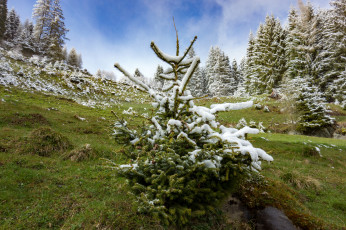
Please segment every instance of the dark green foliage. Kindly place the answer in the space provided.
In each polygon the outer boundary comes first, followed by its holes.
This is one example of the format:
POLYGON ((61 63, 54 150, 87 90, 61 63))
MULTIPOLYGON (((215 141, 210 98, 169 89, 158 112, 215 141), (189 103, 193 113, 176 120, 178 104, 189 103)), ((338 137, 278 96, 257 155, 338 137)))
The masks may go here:
POLYGON ((325 135, 328 137, 332 136, 335 126, 335 120, 328 115, 328 110, 326 109, 324 101, 321 95, 318 91, 317 87, 302 86, 302 91, 298 98, 296 105, 296 108, 300 115, 299 122, 297 126, 297 130, 302 133, 308 135, 319 135, 319 131, 325 128, 332 131, 330 136, 330 133, 325 135))
POLYGON ((7 0, 0 0, 0 40, 3 39, 6 28, 6 24, 7 14, 7 0))
POLYGON ((252 169, 260 169, 260 160, 264 159, 269 161, 273 159, 262 150, 254 148, 244 137, 248 133, 255 133, 259 131, 247 127, 243 130, 235 134, 238 130, 219 126, 214 117, 217 112, 251 107, 253 102, 246 102, 236 105, 228 103, 212 105, 212 109, 194 105, 193 98, 189 90, 184 91, 199 63, 199 58, 197 57, 183 61, 195 41, 194 39, 183 55, 179 57, 179 47, 177 47, 177 57, 171 58, 158 49, 154 43, 150 44, 157 56, 172 67, 164 75, 172 85, 166 89, 169 93, 163 94, 156 93, 134 76, 129 75, 119 64, 114 64, 124 75, 147 91, 156 100, 153 104, 155 110, 149 124, 135 130, 128 129, 126 121, 121 120, 115 123, 114 135, 117 141, 126 145, 123 152, 127 156, 131 158, 127 164, 114 166, 118 174, 127 178, 134 194, 138 201, 138 212, 147 213, 157 218, 166 225, 171 224, 181 226, 186 225, 191 218, 202 216, 214 211, 216 206, 225 198, 232 188, 237 186, 239 178, 247 176, 252 169), (179 73, 186 73, 180 82, 179 73), (174 77, 166 76, 171 73, 174 77))

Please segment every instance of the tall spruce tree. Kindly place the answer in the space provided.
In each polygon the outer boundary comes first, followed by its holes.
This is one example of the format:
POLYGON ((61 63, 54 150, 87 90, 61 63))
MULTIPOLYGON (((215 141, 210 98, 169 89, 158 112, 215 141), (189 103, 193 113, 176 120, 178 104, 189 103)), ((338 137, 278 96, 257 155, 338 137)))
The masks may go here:
POLYGON ((20 20, 19 16, 15 10, 14 9, 10 9, 12 10, 8 13, 8 16, 6 22, 6 29, 5 34, 4 36, 6 40, 11 42, 15 42, 19 35, 20 20))
POLYGON ((328 101, 334 101, 335 99, 346 104, 346 72, 345 68, 346 64, 346 40, 345 36, 346 32, 346 2, 342 0, 331 1, 332 9, 326 11, 320 12, 320 21, 324 22, 323 24, 322 37, 319 44, 324 49, 318 54, 316 66, 317 69, 320 89, 325 93, 328 101))
POLYGON ((18 42, 21 46, 23 50, 28 50, 32 52, 36 51, 35 50, 33 34, 33 24, 28 19, 24 22, 23 27, 21 33, 20 33, 18 42))
POLYGON ((63 55, 62 50, 66 39, 66 34, 68 31, 65 26, 63 13, 62 9, 60 5, 60 0, 54 0, 54 1, 51 7, 51 20, 49 26, 49 31, 48 38, 49 42, 48 51, 49 56, 57 60, 61 60, 63 59, 63 55))
POLYGON ((0 0, 0 39, 1 41, 4 37, 4 36, 6 29, 7 11, 8 13, 7 4, 7 0, 0 0))
POLYGON ((231 94, 235 83, 231 73, 231 68, 228 56, 218 47, 211 47, 208 58, 206 66, 206 72, 208 79, 208 90, 211 95, 216 96, 227 96, 231 94))
POLYGON ((233 92, 235 91, 240 80, 240 73, 238 69, 238 65, 236 60, 234 59, 233 59, 231 67, 231 73, 233 80, 234 78, 234 82, 235 86, 234 84, 232 91, 233 92))
POLYGON ((248 45, 247 49, 245 66, 244 73, 244 84, 246 92, 253 94, 256 94, 257 92, 255 85, 257 85, 258 80, 257 76, 254 75, 255 71, 256 64, 255 61, 256 57, 255 56, 255 38, 252 32, 250 30, 248 45))
POLYGON ((303 48, 304 44, 304 39, 301 32, 300 25, 299 17, 298 13, 296 9, 292 8, 289 13, 288 20, 288 25, 287 29, 288 33, 286 39, 286 54, 287 68, 285 73, 285 77, 289 79, 293 79, 298 77, 303 78, 309 74, 308 67, 307 69, 308 64, 305 51, 303 48))
MULTIPOLYGON (((201 96, 201 89, 202 85, 201 84, 201 79, 202 81, 200 74, 200 70, 198 66, 197 67, 195 71, 195 74, 191 77, 190 82, 190 83, 188 86, 188 90, 190 90, 191 94, 194 96, 201 96)), ((196 55, 195 51, 193 47, 192 46, 188 53, 188 58, 194 58, 196 55)))
POLYGON ((34 28, 34 36, 36 44, 37 47, 39 52, 43 52, 47 49, 49 41, 49 36, 51 23, 52 21, 51 6, 52 0, 37 0, 36 4, 34 6, 33 10, 33 14, 32 16, 36 21, 34 28))
POLYGON ((251 78, 249 84, 250 90, 253 93, 270 93, 272 89, 278 86, 283 74, 284 62, 284 48, 283 44, 284 36, 283 30, 278 19, 275 19, 273 15, 266 15, 265 23, 260 25, 256 35, 253 46, 253 52, 251 56, 251 60, 253 63, 248 73, 251 78))

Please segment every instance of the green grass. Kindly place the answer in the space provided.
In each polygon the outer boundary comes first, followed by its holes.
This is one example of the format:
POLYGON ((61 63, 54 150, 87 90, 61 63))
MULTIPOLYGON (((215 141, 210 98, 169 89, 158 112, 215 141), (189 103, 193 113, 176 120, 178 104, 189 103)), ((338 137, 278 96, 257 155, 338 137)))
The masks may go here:
MULTIPOLYGON (((6 89, 0 86, 0 229, 130 229, 164 229, 157 220, 137 213, 134 198, 130 193, 124 179, 116 177, 113 171, 104 167, 105 161, 101 159, 106 158, 118 163, 128 161, 119 151, 123 146, 116 145, 111 136, 111 125, 116 119, 111 111, 122 117, 127 117, 131 122, 131 127, 136 127, 142 122, 143 118, 121 114, 131 106, 138 114, 149 113, 151 106, 147 104, 124 103, 104 109, 87 108, 67 99, 42 94, 25 92, 14 88, 6 89), (70 148, 64 152, 54 151, 48 156, 39 156, 38 152, 30 153, 21 147, 35 144, 31 141, 33 131, 46 127, 68 139, 71 144, 70 148), (73 162, 65 157, 73 150, 78 151, 88 143, 94 154, 80 162, 73 162), (85 122, 77 118, 85 118, 85 122)), ((269 204, 281 208, 297 224, 303 226, 319 226, 326 229, 338 229, 345 228, 345 163, 346 141, 343 140, 273 133, 267 134, 253 135, 249 137, 254 146, 264 149, 274 157, 274 163, 264 163, 262 173, 268 182, 252 183, 248 188, 254 188, 253 192, 245 189, 239 191, 249 206, 256 204, 258 206, 269 204), (317 155, 309 156, 304 153, 305 148, 320 147, 322 156, 317 155)), ((267 113, 253 109, 221 113, 219 118, 223 124, 236 124, 240 118, 244 117, 248 120, 263 121, 266 126, 276 123, 280 125, 287 119, 287 114, 280 112, 280 103, 271 99, 266 102, 273 112, 267 113)), ((216 213, 194 221, 186 229, 231 229, 222 213, 216 213)), ((208 105, 220 102, 234 102, 233 98, 220 98, 222 99, 202 100, 198 104, 208 105)), ((337 111, 339 121, 344 121, 345 113, 337 107, 332 110, 337 111)))

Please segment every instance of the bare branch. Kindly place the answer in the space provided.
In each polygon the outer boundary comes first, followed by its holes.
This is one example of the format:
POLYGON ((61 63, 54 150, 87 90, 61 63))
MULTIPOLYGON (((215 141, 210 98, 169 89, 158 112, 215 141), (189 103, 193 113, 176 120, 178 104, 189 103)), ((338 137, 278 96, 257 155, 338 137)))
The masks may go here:
POLYGON ((179 56, 179 45, 178 32, 175 24, 174 17, 173 18, 173 22, 176 33, 176 47, 177 45, 176 49, 177 48, 176 52, 176 56, 179 56))

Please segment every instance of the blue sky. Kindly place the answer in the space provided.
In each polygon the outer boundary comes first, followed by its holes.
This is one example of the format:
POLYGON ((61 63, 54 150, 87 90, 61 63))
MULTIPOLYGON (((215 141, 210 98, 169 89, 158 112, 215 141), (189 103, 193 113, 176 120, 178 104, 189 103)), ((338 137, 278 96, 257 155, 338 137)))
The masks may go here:
MULTIPOLYGON (((171 18, 174 16, 180 39, 180 46, 183 51, 196 34, 199 38, 195 44, 195 50, 204 65, 207 58, 210 47, 217 45, 232 59, 234 58, 238 61, 245 55, 249 32, 256 32, 259 23, 264 21, 266 14, 273 14, 281 19, 282 23, 285 23, 290 6, 297 6, 297 0, 61 0, 66 25, 70 32, 66 35, 70 40, 66 42, 69 49, 74 47, 82 54, 83 66, 93 73, 100 69, 109 71, 114 70, 119 78, 121 74, 113 69, 113 63, 118 62, 132 74, 137 66, 146 77, 152 77, 158 64, 163 64, 150 49, 150 42, 154 41, 165 53, 175 54, 175 32, 171 18)), ((32 10, 36 0, 8 0, 8 9, 15 8, 20 15, 23 22, 27 18, 31 19, 32 10)), ((315 7, 327 8, 330 0, 310 0, 315 7)))

